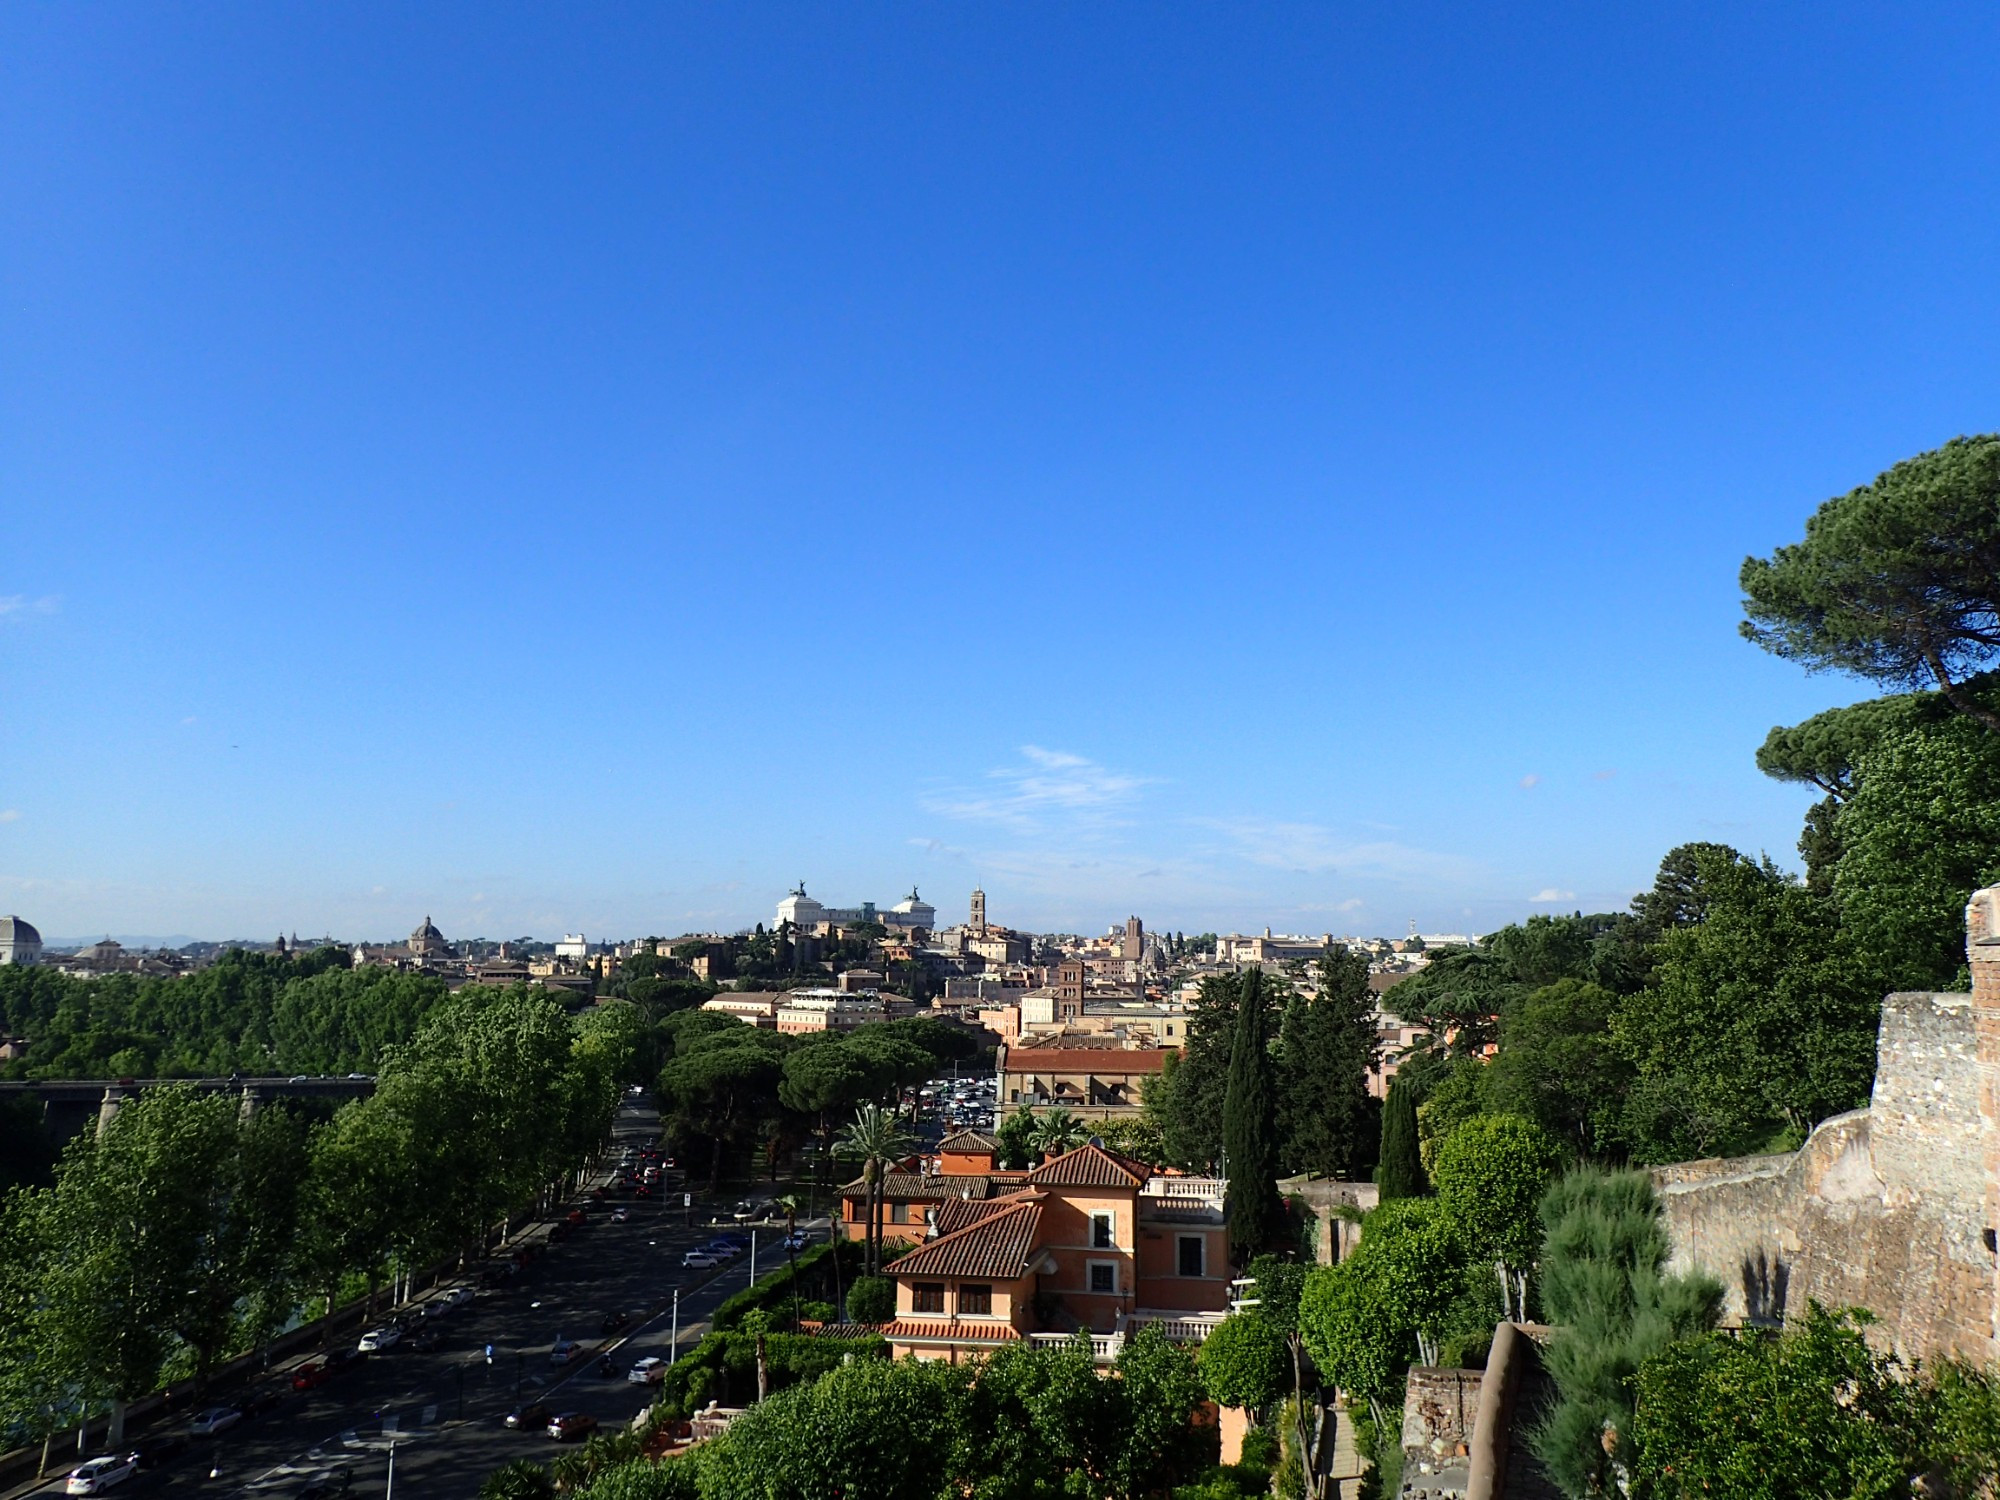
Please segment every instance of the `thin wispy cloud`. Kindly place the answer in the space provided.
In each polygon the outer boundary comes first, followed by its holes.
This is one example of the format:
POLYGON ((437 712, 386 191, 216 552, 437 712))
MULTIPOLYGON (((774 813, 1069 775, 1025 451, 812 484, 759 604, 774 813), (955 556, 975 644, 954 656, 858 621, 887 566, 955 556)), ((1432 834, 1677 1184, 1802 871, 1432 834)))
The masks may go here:
POLYGON ((1107 821, 1114 810, 1129 806, 1154 779, 1107 768, 1081 755, 1025 744, 1020 749, 1022 764, 990 770, 986 786, 947 788, 923 794, 919 803, 928 811, 960 820, 1000 824, 1027 831, 1057 818, 1074 824, 1107 821))
POLYGON ((15 822, 21 818, 21 812, 15 808, 0 809, 0 824, 15 822))
POLYGON ((1539 774, 1531 773, 1522 777, 1518 784, 1524 790, 1531 789, 1540 783, 1541 778, 1539 774))
POLYGON ((1355 840, 1344 838, 1335 831, 1313 823, 1251 819, 1212 819, 1196 821, 1221 833, 1231 841, 1235 856, 1262 866, 1306 874, 1325 874, 1426 883, 1445 882, 1457 884, 1478 876, 1477 863, 1461 856, 1431 852, 1388 839, 1355 840))
POLYGON ((1568 902, 1575 900, 1575 891, 1546 887, 1528 899, 1537 904, 1568 902))
POLYGON ((0 620, 17 619, 35 615, 46 615, 55 613, 59 606, 59 598, 53 595, 31 598, 25 595, 0 596, 0 620))

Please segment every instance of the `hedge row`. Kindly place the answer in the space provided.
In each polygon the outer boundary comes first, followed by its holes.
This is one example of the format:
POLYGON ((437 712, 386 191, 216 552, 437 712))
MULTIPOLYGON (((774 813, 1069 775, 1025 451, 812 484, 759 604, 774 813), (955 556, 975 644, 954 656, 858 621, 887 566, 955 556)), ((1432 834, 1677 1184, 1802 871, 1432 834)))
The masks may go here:
MULTIPOLYGON (((748 1406, 756 1397, 756 1337, 742 1332, 714 1332, 704 1337, 697 1346, 669 1368, 656 1396, 653 1411, 655 1420, 685 1420, 712 1400, 728 1406, 748 1406)), ((768 1385, 772 1391, 819 1378, 851 1357, 859 1359, 888 1358, 888 1343, 877 1334, 843 1337, 772 1333, 765 1336, 765 1362, 768 1385)))
POLYGON ((831 1244, 821 1244, 796 1256, 796 1260, 725 1300, 717 1309, 711 1326, 721 1333, 739 1328, 745 1316, 755 1310, 766 1310, 781 1318, 789 1315, 795 1284, 800 1301, 838 1301, 833 1295, 833 1254, 839 1254, 840 1284, 844 1289, 859 1274, 866 1249, 860 1242, 844 1240, 831 1244))

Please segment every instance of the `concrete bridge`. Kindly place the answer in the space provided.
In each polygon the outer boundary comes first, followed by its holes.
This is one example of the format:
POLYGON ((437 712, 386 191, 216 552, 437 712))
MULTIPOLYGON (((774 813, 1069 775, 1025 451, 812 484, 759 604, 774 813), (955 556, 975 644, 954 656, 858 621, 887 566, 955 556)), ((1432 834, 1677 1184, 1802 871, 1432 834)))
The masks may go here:
POLYGON ((242 1096, 248 1109, 275 1098, 327 1099, 337 1103, 370 1095, 376 1086, 373 1077, 260 1077, 240 1076, 182 1079, 50 1080, 27 1082, 0 1082, 0 1101, 29 1095, 41 1101, 45 1128, 50 1139, 58 1145, 117 1112, 124 1102, 148 1090, 166 1084, 190 1084, 204 1091, 242 1096))

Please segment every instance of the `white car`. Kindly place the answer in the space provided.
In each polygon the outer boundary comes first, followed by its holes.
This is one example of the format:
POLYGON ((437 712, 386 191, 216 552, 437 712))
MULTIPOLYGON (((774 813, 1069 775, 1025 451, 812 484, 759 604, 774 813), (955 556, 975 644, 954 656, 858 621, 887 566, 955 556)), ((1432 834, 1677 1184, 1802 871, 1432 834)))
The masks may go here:
POLYGON ((242 1413, 237 1409, 225 1407, 214 1407, 202 1411, 190 1422, 188 1430, 192 1436, 203 1437, 215 1435, 242 1420, 242 1413))
POLYGON ((616 1223, 629 1222, 630 1216, 629 1212, 626 1208, 621 1206, 613 1210, 610 1216, 610 1221, 616 1223))
POLYGON ((627 1379, 629 1383, 642 1384, 658 1384, 664 1379, 667 1366, 665 1361, 658 1357, 646 1357, 634 1364, 628 1372, 627 1379))
POLYGON ((697 1249, 684 1252, 682 1264, 684 1268, 705 1269, 714 1267, 723 1263, 723 1259, 706 1250, 697 1249))
POLYGON ((437 1304, 445 1309, 454 1309, 471 1303, 474 1299, 474 1292, 468 1287, 459 1286, 448 1289, 438 1297, 437 1304))
POLYGON ((138 1466, 138 1454, 128 1454, 122 1457, 104 1456, 90 1460, 72 1470, 67 1477, 65 1492, 71 1495, 92 1495, 133 1476, 138 1466))
POLYGON ((400 1341, 403 1333, 400 1329, 392 1325, 385 1326, 365 1332, 358 1341, 357 1348, 359 1352, 368 1353, 384 1351, 400 1341))

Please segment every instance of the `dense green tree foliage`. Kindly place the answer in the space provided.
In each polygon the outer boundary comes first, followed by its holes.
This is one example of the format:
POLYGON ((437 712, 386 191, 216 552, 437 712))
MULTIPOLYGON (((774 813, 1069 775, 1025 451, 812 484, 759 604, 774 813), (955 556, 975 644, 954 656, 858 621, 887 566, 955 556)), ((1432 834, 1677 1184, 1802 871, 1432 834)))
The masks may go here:
POLYGON ((1561 1141, 1532 1122, 1513 1115, 1482 1115, 1456 1130, 1439 1145, 1434 1176, 1438 1205, 1449 1218, 1462 1248, 1473 1260, 1493 1263, 1500 1274, 1504 1301, 1511 1316, 1525 1319, 1527 1312, 1527 1279, 1542 1236, 1537 1210, 1544 1194, 1567 1162, 1561 1141))
POLYGON ((1378 1049, 1373 997, 1368 984, 1367 956, 1337 945, 1318 962, 1317 987, 1298 986, 1283 1008, 1277 1058, 1277 1080, 1281 1165, 1286 1174, 1308 1173, 1337 1180, 1365 1177, 1375 1163, 1380 1114, 1367 1089, 1367 1073, 1375 1065, 1378 1049))
POLYGON ((1414 1087, 1400 1075, 1392 1079, 1385 1104, 1377 1180, 1381 1201, 1419 1196, 1427 1192, 1429 1185, 1419 1154, 1417 1107, 1414 1087))
POLYGON ((1880 993, 1838 952, 1836 913, 1830 904, 1766 861, 1704 849, 1696 860, 1704 910, 1701 919, 1663 934, 1651 985, 1617 1010, 1612 1033, 1637 1070, 1626 1112, 1626 1134, 1635 1155, 1650 1162, 1750 1150, 1782 1127, 1796 1139, 1820 1119, 1865 1101, 1872 1072, 1880 993))
POLYGON ((1565 977, 1516 999, 1501 1016, 1498 1050, 1485 1091, 1495 1107, 1530 1118, 1567 1143, 1573 1152, 1585 1156, 1618 1149, 1622 1103, 1632 1076, 1631 1062, 1615 1044, 1609 1029, 1620 999, 1612 991, 1586 980, 1565 977))
POLYGON ((1111 1380, 1095 1371, 1087 1339, 1051 1348, 1009 1345, 971 1366, 862 1358, 833 1367, 818 1379, 778 1391, 733 1422, 724 1435, 666 1463, 630 1462, 599 1469, 579 1493, 587 1500, 819 1500, 827 1495, 920 1500, 955 1494, 977 1500, 1040 1500, 1065 1495, 1105 1500, 1162 1500, 1214 1463, 1214 1432, 1193 1422, 1203 1391, 1193 1355, 1148 1328, 1126 1346, 1111 1380))
POLYGON ((1631 1380, 1641 1363, 1678 1338, 1692 1336, 1714 1325, 1722 1289, 1707 1277, 1668 1277, 1664 1271, 1670 1250, 1650 1181, 1643 1173, 1584 1170, 1558 1181, 1543 1199, 1539 1213, 1546 1230, 1541 1257, 1541 1296, 1545 1314, 1559 1329, 1544 1353, 1544 1363, 1556 1385, 1557 1401, 1530 1429, 1529 1441, 1547 1473, 1575 1500, 1617 1492, 1615 1465, 1630 1469, 1634 1453, 1631 1380))
POLYGON ((1291 1373, 1291 1360, 1284 1333, 1258 1309, 1245 1309, 1226 1317, 1200 1346, 1198 1360, 1204 1391, 1216 1403, 1260 1413, 1288 1390, 1291 1373))
POLYGON ((1231 1254, 1240 1263, 1281 1242, 1285 1234, 1285 1212, 1276 1187, 1278 1162, 1277 1107, 1273 1062, 1269 1042, 1269 1004, 1262 968, 1250 967, 1239 976, 1236 1027, 1232 1042, 1223 1113, 1224 1148, 1227 1165, 1227 1215, 1231 1254))
POLYGON ((43 966, 0 966, 0 1017, 8 1033, 29 1038, 28 1055, 4 1065, 8 1076, 20 1078, 162 1077, 374 1072, 388 1049, 409 1039, 422 1019, 445 998, 445 985, 435 978, 387 969, 350 969, 346 950, 328 947, 296 956, 230 951, 208 967, 180 976, 117 975, 80 980, 43 966))
POLYGON ((17 1188, 0 1206, 0 1244, 10 1326, 0 1346, 0 1426, 31 1430, 84 1404, 95 1410, 148 1393, 172 1369, 198 1376, 268 1335, 302 1307, 357 1277, 378 1284, 389 1272, 477 1245, 497 1220, 535 1198, 592 1152, 607 1132, 631 1060, 632 1023, 614 1013, 572 1018, 545 993, 524 988, 465 990, 438 1008, 409 1042, 388 1050, 376 1091, 316 1125, 278 1101, 246 1116, 239 1098, 182 1084, 153 1088, 126 1103, 104 1129, 80 1134, 64 1151, 50 1188, 17 1188), (32 1342, 34 1358, 14 1364, 14 1341, 32 1342))
POLYGON ((1971 891, 2000 878, 2000 737, 1963 718, 1885 734, 1860 758, 1858 783, 1839 808, 1832 827, 1840 849, 1831 884, 1841 930, 1840 954, 1878 995, 1893 990, 1963 988, 1969 984, 1964 957, 1964 908, 1971 891))
POLYGON ((1223 1107, 1227 1091, 1231 1049, 1236 1032, 1239 985, 1234 975, 1204 977, 1197 1000, 1191 1005, 1183 1049, 1169 1056, 1169 1068, 1146 1090, 1146 1108, 1159 1127, 1168 1161, 1191 1170, 1215 1171, 1223 1156, 1223 1107))
POLYGON ((1316 1268, 1306 1278, 1298 1313, 1300 1333, 1316 1367, 1328 1382, 1376 1404, 1399 1404, 1405 1370, 1416 1359, 1435 1362, 1440 1341, 1451 1324, 1454 1308, 1467 1291, 1470 1260, 1452 1222, 1435 1199, 1404 1199, 1384 1204, 1368 1214, 1356 1253, 1335 1265, 1316 1268))
POLYGON ((1735 1500, 1789 1500, 1809 1496, 1839 1496, 1846 1500, 1899 1500, 1912 1494, 1985 1495, 2000 1474, 2000 1392, 1992 1375, 1949 1362, 1929 1371, 1874 1349, 1864 1335, 1865 1317, 1832 1314, 1815 1304, 1785 1332, 1710 1333, 1673 1343, 1644 1361, 1635 1375, 1636 1405, 1630 1443, 1632 1493, 1644 1500, 1682 1500, 1725 1495, 1735 1500))
POLYGON ((1768 559, 1747 558, 1740 573, 1746 619, 1740 628, 1747 639, 1812 671, 1837 670, 1895 688, 1933 685, 1956 709, 1993 732, 2000 732, 2000 715, 1964 691, 1963 682, 2000 659, 2000 435, 1955 438, 1943 447, 1897 464, 1870 484, 1829 500, 1808 520, 1803 541, 1780 548, 1768 559))

